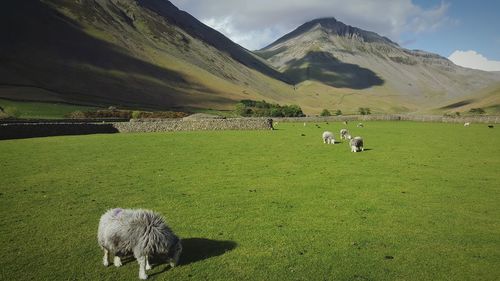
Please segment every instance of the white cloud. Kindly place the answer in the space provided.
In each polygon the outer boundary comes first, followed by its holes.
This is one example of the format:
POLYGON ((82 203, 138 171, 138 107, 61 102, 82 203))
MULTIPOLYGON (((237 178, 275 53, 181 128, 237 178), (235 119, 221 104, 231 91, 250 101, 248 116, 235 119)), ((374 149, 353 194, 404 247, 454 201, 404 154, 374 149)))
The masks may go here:
POLYGON ((488 71, 500 71, 500 61, 488 60, 487 58, 473 50, 465 51, 456 50, 448 57, 452 62, 460 66, 488 71))
POLYGON ((221 32, 236 42, 250 49, 261 48, 270 43, 304 23, 310 20, 322 17, 333 17, 347 24, 378 33, 397 41, 402 33, 411 33, 415 34, 435 30, 454 21, 447 16, 449 5, 444 2, 433 8, 425 9, 415 4, 410 0, 380 0, 376 1, 356 0, 347 1, 343 0, 254 0, 250 1, 238 0, 171 0, 175 5, 188 12, 205 23, 221 32))

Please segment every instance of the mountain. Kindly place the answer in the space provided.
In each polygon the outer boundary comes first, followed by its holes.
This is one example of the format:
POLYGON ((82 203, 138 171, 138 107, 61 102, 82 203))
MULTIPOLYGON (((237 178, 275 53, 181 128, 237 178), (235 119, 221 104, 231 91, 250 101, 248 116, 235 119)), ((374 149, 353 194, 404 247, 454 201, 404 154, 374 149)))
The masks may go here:
POLYGON ((233 42, 218 32, 206 26, 187 13, 179 10, 167 0, 46 0, 40 1, 29 0, 25 1, 1 1, 0 6, 0 29, 2 40, 0 47, 0 97, 18 100, 49 101, 96 105, 113 105, 159 109, 182 108, 232 108, 236 102, 242 99, 259 99, 278 100, 292 91, 283 74, 277 71, 261 58, 233 42))
POLYGON ((346 113, 354 113, 358 107, 370 107, 373 112, 422 112, 464 110, 471 106, 480 105, 495 111, 500 109, 496 95, 500 87, 500 75, 458 67, 445 58, 427 52, 404 49, 394 42, 375 33, 346 25, 332 18, 319 19, 308 22, 260 51, 252 52, 240 46, 165 0, 12 0, 0 2, 0 98, 29 101, 58 102, 87 105, 127 107, 131 108, 192 110, 198 108, 233 109, 236 102, 243 99, 263 100, 274 103, 300 105, 306 114, 318 114, 323 108, 340 109, 346 113))
POLYGON ((407 111, 428 111, 434 109, 452 110, 455 108, 446 108, 450 101, 468 97, 489 87, 495 86, 500 80, 500 74, 469 69, 457 66, 447 59, 438 55, 418 50, 410 50, 403 48, 396 43, 375 33, 347 25, 333 18, 322 18, 308 22, 264 48, 255 52, 291 79, 301 91, 329 92, 331 97, 327 105, 331 108, 347 108, 352 110, 364 104, 375 107, 375 111, 392 111, 396 112, 407 111))

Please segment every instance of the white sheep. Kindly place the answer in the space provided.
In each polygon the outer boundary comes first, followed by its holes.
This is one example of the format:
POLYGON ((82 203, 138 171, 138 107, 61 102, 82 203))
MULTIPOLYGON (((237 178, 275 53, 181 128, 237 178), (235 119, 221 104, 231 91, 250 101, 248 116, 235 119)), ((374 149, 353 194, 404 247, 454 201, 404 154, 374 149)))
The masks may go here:
POLYGON ((363 139, 361 137, 357 136, 350 140, 351 153, 352 152, 357 152, 364 151, 363 143, 363 139))
POLYGON ((466 127, 470 126, 470 122, 466 122, 465 124, 464 122, 464 127, 466 127))
POLYGON ((322 138, 324 143, 329 144, 335 144, 334 134, 332 132, 326 131, 324 133, 323 131, 322 138))
POLYGON ((340 138, 341 140, 346 139, 346 135, 348 135, 348 130, 346 129, 341 129, 340 132, 340 138))
POLYGON ((139 279, 147 279, 146 270, 152 269, 148 259, 154 256, 167 256, 171 267, 178 265, 179 258, 182 251, 182 247, 181 240, 171 230, 160 215, 150 210, 134 209, 127 209, 115 208, 108 211, 101 216, 98 229, 98 243, 104 252, 103 263, 104 267, 109 265, 109 255, 114 254, 114 265, 119 268, 122 264, 121 257, 131 253, 136 258, 139 264, 139 279))

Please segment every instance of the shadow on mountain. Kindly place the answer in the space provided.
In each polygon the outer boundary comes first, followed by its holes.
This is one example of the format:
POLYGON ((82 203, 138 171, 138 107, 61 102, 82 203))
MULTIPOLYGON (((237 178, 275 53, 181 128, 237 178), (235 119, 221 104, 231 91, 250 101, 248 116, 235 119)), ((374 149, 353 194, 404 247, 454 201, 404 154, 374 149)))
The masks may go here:
MULTIPOLYGON (((204 86, 187 80, 183 74, 158 66, 134 57, 122 43, 114 44, 87 34, 80 25, 48 5, 38 1, 9 1, 0 5, 0 31, 2 35, 2 44, 0 44, 0 84, 37 87, 52 91, 58 99, 95 104, 106 104, 134 106, 138 105, 162 108, 182 103, 187 100, 220 99, 204 86), (192 90, 204 93, 185 97, 185 94, 192 94, 192 90)), ((94 17, 107 21, 117 29, 121 28, 119 23, 110 17, 100 5, 81 7, 94 17)), ((108 36, 108 40, 113 40, 112 36, 104 33, 99 37, 108 36)), ((234 103, 221 97, 220 102, 234 103)))
POLYGON ((344 63, 339 60, 329 53, 325 52, 309 52, 306 56, 298 60, 293 60, 288 63, 288 68, 284 73, 297 84, 307 80, 315 80, 334 87, 340 88, 365 89, 374 86, 382 85, 385 82, 376 73, 370 70, 354 64, 344 63))
POLYGON ((451 104, 442 107, 439 109, 452 109, 468 105, 474 102, 473 98, 468 100, 465 100, 461 101, 451 104))

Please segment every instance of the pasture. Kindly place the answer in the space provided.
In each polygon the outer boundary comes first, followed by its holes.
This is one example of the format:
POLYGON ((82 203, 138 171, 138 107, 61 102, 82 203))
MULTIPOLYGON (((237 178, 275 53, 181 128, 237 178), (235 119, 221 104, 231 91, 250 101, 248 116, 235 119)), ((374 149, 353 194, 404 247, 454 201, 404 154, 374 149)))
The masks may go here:
POLYGON ((466 129, 460 124, 401 122, 366 122, 364 128, 356 128, 353 122, 348 127, 353 136, 361 135, 365 141, 365 152, 351 153, 346 143, 332 145, 322 144, 321 135, 325 129, 337 134, 344 124, 332 123, 313 123, 279 123, 274 131, 221 131, 70 136, 0 141, 0 248, 4 251, 0 258, 0 280, 138 280, 138 264, 132 260, 119 269, 101 265, 102 254, 97 245, 96 234, 99 217, 110 207, 147 208, 162 213, 173 230, 183 239, 184 250, 179 267, 171 269, 161 265, 148 272, 151 280, 498 280, 500 274, 500 128, 489 129, 485 124, 473 124, 466 129))

